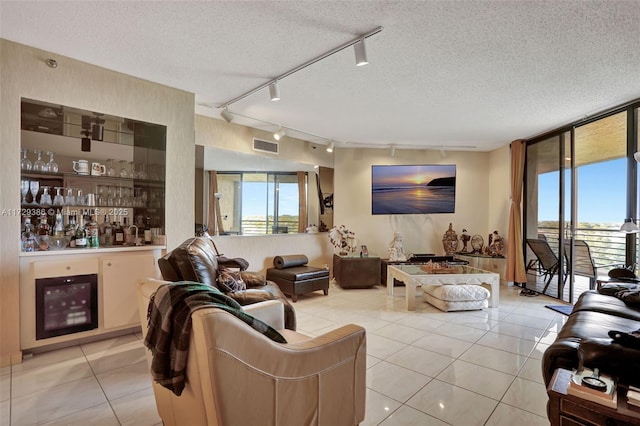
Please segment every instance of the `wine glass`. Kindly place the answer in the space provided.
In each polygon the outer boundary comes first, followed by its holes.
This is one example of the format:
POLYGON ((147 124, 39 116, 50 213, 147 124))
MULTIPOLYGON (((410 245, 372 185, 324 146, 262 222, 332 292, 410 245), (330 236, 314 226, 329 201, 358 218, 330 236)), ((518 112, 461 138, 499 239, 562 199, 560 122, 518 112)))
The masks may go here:
POLYGON ((50 158, 48 164, 47 162, 48 171, 54 173, 58 173, 59 169, 58 165, 54 160, 54 152, 48 150, 47 154, 48 154, 50 158))
POLYGON ((128 177, 134 179, 132 178, 136 178, 135 164, 134 161, 129 161, 129 170, 128 177))
POLYGON ((42 151, 40 150, 34 150, 34 153, 36 153, 37 157, 36 161, 33 164, 33 170, 39 172, 48 172, 48 167, 47 163, 44 162, 41 157, 42 155, 42 151))
POLYGON ((144 163, 140 163, 140 169, 136 174, 136 175, 138 179, 147 179, 146 164, 144 163))
POLYGON ((68 189, 67 187, 67 194, 65 198, 65 204, 69 206, 74 206, 76 203, 76 199, 73 193, 73 188, 69 187, 68 189))
POLYGON ((49 192, 49 187, 47 186, 43 186, 43 192, 40 199, 40 205, 45 206, 49 206, 52 204, 52 200, 50 195, 49 192))
POLYGON ((127 161, 125 160, 119 160, 119 163, 121 163, 121 168, 119 174, 121 178, 125 178, 129 177, 129 174, 125 167, 125 164, 127 164, 127 161))
POLYGON ((27 205, 26 196, 28 194, 30 187, 30 182, 27 180, 21 180, 21 191, 22 199, 21 204, 23 205, 27 205))
POLYGON ((107 159, 107 167, 106 172, 107 176, 111 177, 115 177, 116 175, 116 171, 113 167, 113 159, 107 159))
POLYGON ((56 193, 56 194, 53 200, 53 205, 56 206, 62 206, 64 203, 64 198, 61 193, 61 191, 65 188, 61 187, 55 187, 56 193))
POLYGON ((28 159, 28 150, 26 149, 22 149, 24 150, 21 150, 23 156, 21 162, 21 169, 24 170, 28 171, 32 170, 33 166, 32 162, 28 159))
POLYGON ((29 185, 31 196, 32 194, 32 201, 31 205, 38 205, 37 200, 36 202, 36 197, 39 191, 39 181, 35 180, 34 181, 30 181, 30 187, 29 185))

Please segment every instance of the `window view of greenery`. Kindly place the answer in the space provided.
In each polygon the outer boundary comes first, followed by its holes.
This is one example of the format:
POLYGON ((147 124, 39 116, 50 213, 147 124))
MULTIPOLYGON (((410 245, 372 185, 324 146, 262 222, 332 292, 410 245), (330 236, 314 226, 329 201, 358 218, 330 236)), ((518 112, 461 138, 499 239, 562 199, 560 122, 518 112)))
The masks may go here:
POLYGON ((225 196, 219 199, 220 211, 224 226, 225 232, 244 235, 274 234, 281 233, 297 233, 299 218, 299 198, 297 177, 296 173, 254 173, 250 172, 232 173, 218 172, 218 191, 225 196))

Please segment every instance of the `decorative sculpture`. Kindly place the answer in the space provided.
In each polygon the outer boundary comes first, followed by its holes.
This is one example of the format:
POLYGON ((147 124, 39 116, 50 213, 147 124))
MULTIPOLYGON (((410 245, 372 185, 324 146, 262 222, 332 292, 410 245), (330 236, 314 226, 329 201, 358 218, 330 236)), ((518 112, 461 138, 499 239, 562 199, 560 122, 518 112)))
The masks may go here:
POLYGON ((457 234, 455 232, 452 227, 452 223, 450 223, 448 229, 443 236, 442 241, 445 253, 449 256, 453 254, 457 250, 458 242, 457 234))
POLYGON ((356 248, 356 240, 354 231, 349 231, 343 224, 338 227, 333 227, 329 232, 329 237, 332 244, 339 250, 339 254, 343 256, 347 255, 349 251, 350 252, 355 252, 356 248))
POLYGON ((396 232, 393 239, 390 243, 388 253, 390 261, 406 261, 407 259, 404 251, 402 238, 400 234, 396 232))
POLYGON ((463 246, 461 250, 460 249, 460 253, 469 253, 469 249, 468 244, 471 239, 471 237, 466 229, 463 229, 462 234, 460 238, 460 240, 463 244, 463 246))
POLYGON ((504 240, 499 234, 497 230, 490 234, 489 244, 488 249, 488 255, 495 257, 503 257, 504 244, 504 240))

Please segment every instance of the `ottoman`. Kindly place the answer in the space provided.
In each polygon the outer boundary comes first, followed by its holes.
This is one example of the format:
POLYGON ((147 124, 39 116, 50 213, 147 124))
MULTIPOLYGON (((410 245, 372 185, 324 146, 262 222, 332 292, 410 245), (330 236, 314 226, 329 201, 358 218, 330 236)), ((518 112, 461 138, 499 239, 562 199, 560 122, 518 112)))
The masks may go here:
POLYGON ((305 265, 309 261, 305 255, 289 255, 287 256, 276 256, 274 259, 274 268, 267 269, 266 279, 274 282, 279 286, 283 293, 290 296, 292 301, 296 303, 298 295, 307 293, 323 289, 324 295, 328 295, 329 283, 329 271, 326 269, 305 265))
POLYGON ((426 285, 422 286, 423 294, 423 300, 443 311, 481 310, 488 307, 488 299, 491 293, 485 288, 478 285, 467 285, 463 284, 453 285, 448 285, 426 285))

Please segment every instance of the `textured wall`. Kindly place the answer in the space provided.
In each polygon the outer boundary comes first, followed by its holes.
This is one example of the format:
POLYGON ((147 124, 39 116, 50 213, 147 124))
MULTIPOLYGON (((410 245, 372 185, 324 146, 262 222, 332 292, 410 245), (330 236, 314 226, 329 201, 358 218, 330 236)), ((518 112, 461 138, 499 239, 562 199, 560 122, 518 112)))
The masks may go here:
MULTIPOLYGON (((160 124, 167 126, 166 217, 167 245, 172 248, 193 234, 194 192, 183 190, 194 186, 194 95, 44 51, 0 39, 0 144, 2 153, 0 157, 0 210, 19 208, 20 192, 20 102, 23 97, 160 124), (58 68, 52 70, 44 62, 48 57, 58 60, 58 68)), ((18 269, 20 216, 4 214, 0 219, 0 365, 20 361, 18 299, 18 269)))

